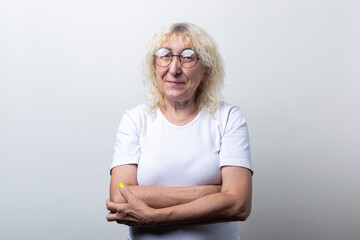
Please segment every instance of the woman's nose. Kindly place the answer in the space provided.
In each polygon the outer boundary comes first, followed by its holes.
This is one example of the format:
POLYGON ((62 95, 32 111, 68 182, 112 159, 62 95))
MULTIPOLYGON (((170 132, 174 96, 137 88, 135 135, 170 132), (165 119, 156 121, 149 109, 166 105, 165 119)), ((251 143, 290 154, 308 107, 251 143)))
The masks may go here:
POLYGON ((179 59, 179 57, 177 56, 173 56, 172 62, 170 63, 169 68, 169 72, 174 75, 179 75, 181 72, 181 65, 179 59))

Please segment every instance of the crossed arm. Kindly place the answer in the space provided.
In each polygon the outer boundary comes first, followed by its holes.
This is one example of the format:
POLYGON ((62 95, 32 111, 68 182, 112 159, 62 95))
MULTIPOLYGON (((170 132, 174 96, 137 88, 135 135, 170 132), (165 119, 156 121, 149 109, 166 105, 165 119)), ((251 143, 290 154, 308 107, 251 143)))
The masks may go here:
POLYGON ((110 200, 107 201, 107 208, 110 212, 107 216, 107 221, 115 221, 122 224, 131 225, 156 226, 167 225, 179 225, 196 224, 213 223, 225 221, 244 221, 249 215, 251 210, 252 178, 250 170, 240 167, 226 166, 221 168, 222 180, 222 186, 210 185, 183 187, 171 187, 137 186, 137 165, 123 165, 114 168, 112 172, 110 188, 110 200), (127 186, 123 189, 119 189, 119 181, 127 186))

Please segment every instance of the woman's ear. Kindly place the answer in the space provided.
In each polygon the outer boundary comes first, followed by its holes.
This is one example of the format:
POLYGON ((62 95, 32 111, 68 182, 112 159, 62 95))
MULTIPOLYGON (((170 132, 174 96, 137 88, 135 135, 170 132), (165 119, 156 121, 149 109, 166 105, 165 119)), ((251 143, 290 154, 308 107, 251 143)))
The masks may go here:
POLYGON ((205 82, 207 79, 209 75, 210 69, 206 67, 205 70, 202 80, 202 82, 205 82))

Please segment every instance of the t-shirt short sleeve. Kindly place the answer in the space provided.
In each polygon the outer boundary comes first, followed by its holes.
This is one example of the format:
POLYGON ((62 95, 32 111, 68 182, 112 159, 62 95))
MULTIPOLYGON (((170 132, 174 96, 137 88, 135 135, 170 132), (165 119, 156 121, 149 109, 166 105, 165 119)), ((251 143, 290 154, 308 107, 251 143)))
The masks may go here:
POLYGON ((251 162, 250 147, 249 136, 246 122, 244 117, 240 110, 238 106, 233 106, 227 110, 225 115, 224 113, 222 117, 223 133, 221 142, 220 159, 220 166, 239 166, 247 168, 253 171, 251 162))
POLYGON ((131 111, 128 111, 124 113, 121 119, 117 132, 115 141, 113 157, 112 163, 110 169, 120 165, 131 164, 138 164, 139 159, 141 154, 141 151, 139 141, 139 125, 137 122, 139 121, 139 117, 134 114, 135 110, 131 111))

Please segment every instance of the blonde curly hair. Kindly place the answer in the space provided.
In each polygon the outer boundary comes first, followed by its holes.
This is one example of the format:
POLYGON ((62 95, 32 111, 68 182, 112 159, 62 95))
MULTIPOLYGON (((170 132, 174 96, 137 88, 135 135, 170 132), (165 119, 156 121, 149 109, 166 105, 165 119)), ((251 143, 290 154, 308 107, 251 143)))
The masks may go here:
POLYGON ((181 42, 189 43, 199 56, 202 63, 207 69, 208 76, 206 81, 201 83, 197 89, 196 98, 196 105, 199 110, 207 109, 211 114, 215 112, 222 98, 221 94, 224 83, 225 72, 222 58, 215 43, 209 34, 196 25, 189 23, 175 23, 165 27, 155 34, 148 47, 146 55, 143 64, 142 72, 143 74, 145 87, 148 91, 146 98, 148 107, 153 111, 158 108, 162 107, 164 104, 164 97, 154 83, 156 80, 155 66, 153 54, 160 48, 174 35, 179 38, 181 42))

